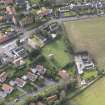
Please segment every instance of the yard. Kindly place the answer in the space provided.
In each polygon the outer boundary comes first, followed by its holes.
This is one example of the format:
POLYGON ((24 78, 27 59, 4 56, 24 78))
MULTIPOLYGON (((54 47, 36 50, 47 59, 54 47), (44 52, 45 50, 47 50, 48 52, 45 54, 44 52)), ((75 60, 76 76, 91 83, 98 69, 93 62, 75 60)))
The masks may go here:
POLYGON ((18 97, 22 96, 24 93, 21 92, 16 89, 11 93, 11 94, 6 97, 6 101, 12 101, 16 99, 18 97))
POLYGON ((37 90, 37 88, 29 83, 28 83, 22 88, 29 93, 31 93, 37 90))
POLYGON ((85 71, 82 76, 83 79, 87 80, 91 80, 92 79, 93 80, 96 76, 97 78, 97 71, 95 70, 87 70, 89 71, 85 71))
POLYGON ((70 103, 72 105, 105 105, 105 77, 102 78, 88 88, 84 91, 71 100, 70 103))
POLYGON ((45 44, 35 35, 33 35, 31 39, 30 37, 30 42, 37 46, 41 47, 45 44))
POLYGON ((77 15, 76 12, 72 11, 68 12, 64 12, 64 15, 65 17, 70 16, 76 16, 77 15))
POLYGON ((74 51, 76 52, 80 51, 84 51, 85 50, 89 52, 95 60, 97 64, 97 65, 100 69, 104 69, 105 67, 105 24, 104 20, 105 22, 105 17, 94 17, 96 18, 84 19, 85 20, 70 21, 64 22, 65 29, 67 33, 69 39, 73 45, 74 51))
POLYGON ((53 56, 53 60, 50 61, 55 65, 57 66, 55 67, 62 68, 63 67, 70 62, 71 62, 70 59, 71 61, 71 56, 64 50, 66 49, 63 39, 62 38, 60 39, 55 41, 45 46, 42 50, 44 56, 48 59, 49 59, 49 55, 52 54, 53 56))

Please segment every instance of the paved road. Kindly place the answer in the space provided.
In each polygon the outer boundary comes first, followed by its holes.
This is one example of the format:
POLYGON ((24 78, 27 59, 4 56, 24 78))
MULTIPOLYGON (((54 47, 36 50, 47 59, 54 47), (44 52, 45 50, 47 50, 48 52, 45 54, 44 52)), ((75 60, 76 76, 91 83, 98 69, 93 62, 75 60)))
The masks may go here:
MULTIPOLYGON (((14 40, 5 44, 1 44, 0 47, 0 53, 1 53, 9 49, 10 48, 14 47, 16 44, 16 40, 18 39, 14 39, 14 40)), ((37 28, 27 31, 28 30, 24 29, 24 34, 20 36, 21 40, 24 40, 30 37, 30 35, 33 35, 31 34, 35 32, 37 28)), ((54 21, 52 20, 50 21, 45 23, 44 25, 38 27, 40 28, 45 25, 49 24, 50 23, 54 21)))

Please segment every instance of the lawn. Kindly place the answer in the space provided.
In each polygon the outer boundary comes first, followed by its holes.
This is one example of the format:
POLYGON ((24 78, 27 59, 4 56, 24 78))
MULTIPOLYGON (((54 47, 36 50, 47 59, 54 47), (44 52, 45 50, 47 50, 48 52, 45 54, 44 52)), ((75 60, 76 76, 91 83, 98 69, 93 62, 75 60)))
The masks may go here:
POLYGON ((73 47, 75 51, 75 52, 82 51, 86 50, 87 51, 92 55, 96 62, 98 67, 101 69, 104 69, 105 67, 105 24, 104 20, 105 22, 105 17, 94 17, 96 18, 91 18, 82 20, 72 21, 64 22, 65 29, 67 33, 69 39, 73 45, 73 47))
POLYGON ((8 68, 6 71, 8 75, 8 78, 12 78, 14 75, 16 71, 16 69, 14 68, 8 68))
POLYGON ((11 93, 11 94, 6 97, 6 101, 11 101, 17 98, 18 97, 23 95, 24 93, 21 92, 16 89, 11 93))
POLYGON ((69 12, 65 12, 64 14, 65 18, 66 16, 70 16, 70 13, 69 12))
POLYGON ((102 78, 88 88, 83 92, 81 93, 70 101, 70 105, 105 105, 105 77, 102 78))
POLYGON ((42 50, 44 56, 48 59, 49 57, 48 56, 49 54, 53 54, 54 55, 53 58, 54 58, 52 62, 52 63, 58 67, 58 68, 62 68, 63 67, 70 62, 71 58, 71 56, 66 52, 65 51, 65 47, 66 49, 64 42, 62 38, 60 39, 55 41, 45 46, 42 50))
POLYGON ((10 32, 11 30, 11 26, 8 26, 4 28, 1 30, 4 32, 10 32))
POLYGON ((95 70, 88 70, 90 71, 86 71, 84 72, 82 77, 86 80, 88 80, 92 78, 95 78, 97 75, 97 71, 95 70))
POLYGON ((28 83, 29 84, 27 84, 22 88, 29 93, 31 93, 37 90, 37 88, 28 83))
POLYGON ((45 44, 35 35, 34 34, 32 38, 30 38, 30 42, 40 47, 41 47, 45 44))
POLYGON ((64 15, 65 17, 72 16, 76 16, 78 14, 76 12, 72 11, 68 12, 65 12, 64 15))

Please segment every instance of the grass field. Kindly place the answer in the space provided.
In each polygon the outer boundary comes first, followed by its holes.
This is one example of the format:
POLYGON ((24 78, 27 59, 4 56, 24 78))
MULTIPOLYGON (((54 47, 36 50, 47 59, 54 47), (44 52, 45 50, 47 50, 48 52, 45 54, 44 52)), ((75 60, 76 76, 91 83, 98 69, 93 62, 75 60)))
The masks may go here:
POLYGON ((70 55, 66 52, 65 51, 66 47, 65 49, 65 45, 63 39, 62 38, 60 39, 55 41, 46 46, 42 49, 43 54, 48 60, 48 55, 50 54, 54 54, 54 63, 53 61, 54 65, 55 65, 59 68, 62 68, 63 67, 70 62, 72 61, 70 61, 72 57, 70 57, 70 55))
POLYGON ((100 67, 100 69, 104 69, 105 67, 105 17, 95 17, 97 18, 92 18, 83 20, 79 20, 75 21, 64 22, 65 29, 67 33, 69 39, 73 45, 73 47, 76 52, 80 51, 84 51, 85 50, 89 52, 93 57, 97 63, 98 67, 100 67))
POLYGON ((69 105, 105 105, 105 77, 102 78, 95 83, 90 87, 85 90, 85 91, 74 98, 70 101, 71 104, 69 105))

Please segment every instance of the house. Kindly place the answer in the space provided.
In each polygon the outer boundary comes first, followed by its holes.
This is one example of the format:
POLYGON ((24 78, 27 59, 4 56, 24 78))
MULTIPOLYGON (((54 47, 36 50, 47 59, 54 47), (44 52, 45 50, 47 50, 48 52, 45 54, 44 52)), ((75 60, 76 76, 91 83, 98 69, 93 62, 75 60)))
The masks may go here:
POLYGON ((32 37, 31 35, 29 39, 28 37, 27 43, 31 48, 36 49, 43 47, 45 45, 44 41, 45 39, 41 34, 37 33, 38 34, 33 34, 32 37))
POLYGON ((49 33, 55 32, 54 33, 59 29, 59 25, 58 22, 51 22, 51 23, 44 25, 41 27, 39 27, 41 28, 36 31, 38 35, 39 34, 43 34, 44 31, 47 31, 49 33))
POLYGON ((59 28, 59 26, 57 22, 53 22, 48 25, 50 30, 50 32, 56 32, 59 28))
POLYGON ((0 83, 2 83, 6 81, 7 77, 7 73, 6 72, 2 72, 0 75, 0 83))
POLYGON ((17 67, 23 66, 25 63, 25 61, 20 57, 16 58, 18 59, 14 59, 12 63, 17 67))
POLYGON ((42 16, 40 17, 47 16, 51 16, 51 15, 53 11, 52 9, 48 9, 44 7, 41 8, 41 9, 37 11, 37 15, 42 16))
POLYGON ((3 84, 2 86, 2 90, 6 93, 9 94, 15 89, 13 87, 7 84, 3 84))
POLYGON ((0 44, 6 41, 8 37, 7 36, 7 35, 1 32, 0 33, 0 44))
POLYGON ((45 69, 43 65, 36 65, 36 67, 30 70, 35 74, 39 73, 40 75, 44 75, 46 72, 46 67, 45 69))
POLYGON ((16 11, 14 7, 8 6, 6 8, 7 20, 9 19, 11 21, 16 25, 17 23, 16 15, 16 11))
POLYGON ((46 70, 43 65, 36 65, 36 70, 37 70, 39 74, 44 75, 46 71, 46 70))
POLYGON ((21 26, 26 26, 34 23, 34 17, 32 15, 28 15, 26 16, 19 21, 21 22, 19 22, 21 26))
POLYGON ((15 55, 19 56, 23 58, 27 57, 27 51, 22 47, 24 46, 21 46, 17 47, 13 49, 12 48, 12 53, 15 55))
POLYGON ((7 51, 5 52, 7 56, 8 55, 11 60, 10 62, 12 63, 17 67, 23 66, 25 63, 26 62, 22 59, 24 58, 28 55, 27 54, 26 50, 22 47, 17 47, 17 45, 14 45, 14 47, 11 47, 5 50, 7 51))
POLYGON ((49 42, 51 36, 50 36, 46 30, 43 30, 43 26, 41 27, 39 28, 41 29, 37 29, 35 33, 36 33, 36 36, 40 41, 42 45, 40 46, 44 47, 42 46, 46 44, 49 42))
POLYGON ((29 80, 34 81, 36 80, 38 76, 30 72, 28 72, 27 77, 29 80))
POLYGON ((62 70, 58 72, 58 75, 64 80, 68 80, 69 79, 69 75, 66 70, 62 70))
POLYGON ((0 23, 4 22, 5 19, 4 16, 0 16, 0 23))
POLYGON ((5 42, 15 38, 17 37, 17 32, 14 31, 4 32, 1 31, 0 34, 0 44, 5 43, 5 42))
POLYGON ((25 58, 27 55, 27 51, 22 47, 23 46, 19 47, 16 45, 14 45, 14 47, 9 48, 7 52, 6 53, 7 55, 14 58, 15 59, 21 57, 21 58, 25 58))
POLYGON ((10 15, 12 15, 16 14, 16 11, 14 7, 8 6, 6 8, 6 13, 10 15))
POLYGON ((84 70, 94 69, 95 67, 95 65, 93 61, 87 52, 83 52, 81 53, 77 53, 74 58, 77 69, 79 74, 81 74, 85 71, 84 70))
POLYGON ((0 3, 9 4, 14 3, 14 0, 0 0, 0 3))
POLYGON ((22 79, 18 78, 16 78, 15 83, 18 87, 24 87, 26 83, 27 82, 22 79))

